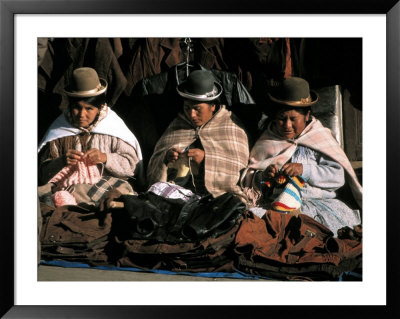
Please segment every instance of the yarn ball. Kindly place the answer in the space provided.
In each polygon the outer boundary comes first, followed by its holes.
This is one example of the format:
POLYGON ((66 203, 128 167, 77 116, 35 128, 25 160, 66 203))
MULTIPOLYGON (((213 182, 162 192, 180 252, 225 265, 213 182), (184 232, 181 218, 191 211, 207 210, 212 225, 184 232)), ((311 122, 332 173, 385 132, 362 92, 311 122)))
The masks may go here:
POLYGON ((58 207, 68 205, 77 205, 76 199, 75 198, 70 192, 63 190, 62 190, 54 193, 52 197, 55 207, 58 207))

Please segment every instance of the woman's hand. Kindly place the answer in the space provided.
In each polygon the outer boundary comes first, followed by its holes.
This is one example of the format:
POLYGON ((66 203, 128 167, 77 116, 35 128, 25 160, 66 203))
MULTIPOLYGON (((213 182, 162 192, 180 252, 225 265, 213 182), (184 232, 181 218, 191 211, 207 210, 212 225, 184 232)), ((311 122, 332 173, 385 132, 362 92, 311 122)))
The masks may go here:
POLYGON ((287 175, 291 177, 296 176, 302 175, 303 171, 303 165, 300 163, 287 163, 283 165, 281 171, 287 175))
POLYGON ((195 163, 199 164, 203 161, 205 156, 205 152, 203 150, 199 149, 189 149, 187 154, 189 158, 193 158, 192 159, 195 163))
POLYGON ((77 150, 71 149, 69 149, 66 154, 65 156, 66 156, 65 160, 67 165, 75 165, 83 156, 85 154, 77 150))
POLYGON ((175 148, 171 148, 171 149, 167 151, 165 158, 165 163, 168 164, 169 162, 173 162, 172 163, 176 161, 181 153, 182 153, 182 150, 175 148))
POLYGON ((267 178, 269 179, 274 178, 279 171, 279 169, 278 165, 274 164, 271 164, 264 170, 262 174, 263 178, 267 178))
POLYGON ((100 150, 94 148, 92 149, 91 149, 84 154, 84 158, 88 158, 90 164, 106 163, 107 159, 107 155, 106 154, 101 152, 100 150))

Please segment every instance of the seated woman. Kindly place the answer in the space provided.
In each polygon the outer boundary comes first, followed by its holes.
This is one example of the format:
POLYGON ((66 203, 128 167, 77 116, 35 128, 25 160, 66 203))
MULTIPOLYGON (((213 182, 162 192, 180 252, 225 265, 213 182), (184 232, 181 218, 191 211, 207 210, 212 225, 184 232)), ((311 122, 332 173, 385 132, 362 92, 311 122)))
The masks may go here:
POLYGON ((246 193, 252 201, 252 211, 261 216, 268 209, 283 212, 297 211, 312 217, 336 233, 338 229, 347 226, 351 227, 361 223, 359 211, 350 208, 336 197, 336 191, 347 181, 357 204, 361 209, 362 201, 362 188, 346 155, 337 142, 328 128, 323 127, 319 120, 311 115, 311 105, 317 102, 318 98, 315 92, 310 91, 308 82, 301 78, 294 77, 285 79, 279 87, 269 95, 272 105, 271 120, 251 151, 249 165, 243 173, 241 181, 246 193))
POLYGON ((147 169, 147 177, 150 184, 161 182, 170 182, 189 190, 200 196, 210 194, 214 197, 227 193, 233 193, 244 199, 242 191, 238 184, 241 170, 245 168, 248 162, 249 150, 247 135, 236 117, 222 105, 218 104, 218 98, 222 92, 222 87, 215 79, 210 71, 202 70, 197 70, 190 73, 187 79, 177 87, 178 94, 183 97, 183 110, 170 124, 157 143, 147 169))
MULTIPOLYGON (((91 68, 83 67, 74 70, 72 75, 71 86, 64 89, 70 100, 68 108, 51 125, 39 146, 39 185, 47 185, 39 189, 39 196, 48 193, 50 188, 53 195, 62 193, 66 196, 66 190, 75 195, 75 200, 79 203, 78 185, 86 185, 87 200, 96 203, 109 187, 117 187, 122 191, 129 193, 133 191, 128 179, 134 177, 139 178, 142 168, 142 157, 141 150, 136 138, 118 115, 107 106, 106 101, 107 82, 103 79, 99 79, 97 72, 91 68), (93 185, 96 189, 89 192, 93 185)), ((74 204, 74 198, 69 196, 71 200, 66 202, 59 202, 57 206, 67 203, 74 204)), ((85 202, 86 195, 80 199, 85 202)))

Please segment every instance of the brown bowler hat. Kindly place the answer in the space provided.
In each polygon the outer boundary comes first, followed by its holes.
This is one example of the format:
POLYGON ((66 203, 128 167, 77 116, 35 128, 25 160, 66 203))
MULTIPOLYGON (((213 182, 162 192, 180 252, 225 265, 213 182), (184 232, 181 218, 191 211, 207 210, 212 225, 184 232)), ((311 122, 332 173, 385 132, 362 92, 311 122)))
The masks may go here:
POLYGON ((107 81, 99 77, 97 73, 93 68, 86 67, 82 67, 74 70, 72 76, 71 82, 69 86, 65 88, 65 92, 68 96, 78 98, 85 98, 90 97, 97 96, 103 93, 107 90, 107 81))

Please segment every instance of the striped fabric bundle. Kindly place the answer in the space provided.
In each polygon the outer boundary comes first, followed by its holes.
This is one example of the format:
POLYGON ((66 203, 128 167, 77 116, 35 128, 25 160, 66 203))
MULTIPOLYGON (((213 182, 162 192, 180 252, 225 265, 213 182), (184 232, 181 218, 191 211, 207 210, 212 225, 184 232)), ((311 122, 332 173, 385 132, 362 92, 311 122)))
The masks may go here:
POLYGON ((302 204, 302 200, 301 191, 305 183, 304 179, 300 176, 296 176, 292 177, 288 177, 288 181, 281 194, 277 198, 271 205, 272 209, 282 212, 289 212, 300 208, 302 204))

